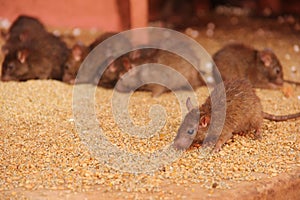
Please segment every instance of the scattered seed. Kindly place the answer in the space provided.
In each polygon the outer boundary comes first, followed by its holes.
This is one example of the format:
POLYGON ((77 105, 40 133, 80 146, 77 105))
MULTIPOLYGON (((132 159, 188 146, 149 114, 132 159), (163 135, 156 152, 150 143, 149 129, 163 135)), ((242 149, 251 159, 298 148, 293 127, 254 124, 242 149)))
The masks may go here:
POLYGON ((297 67, 296 66, 292 66, 291 69, 292 72, 295 73, 297 72, 297 67))
POLYGON ((62 33, 58 30, 54 30, 53 33, 55 36, 59 37, 61 34, 62 33))
POLYGON ((215 188, 219 185, 217 183, 213 183, 212 186, 212 188, 215 188))
POLYGON ((294 45, 293 48, 295 52, 299 52, 299 46, 298 45, 294 45))
POLYGON ((80 36, 81 34, 81 29, 79 28, 74 28, 72 32, 73 36, 80 36))
POLYGON ((4 18, 0 20, 0 24, 1 28, 8 29, 10 27, 11 23, 8 19, 4 18))

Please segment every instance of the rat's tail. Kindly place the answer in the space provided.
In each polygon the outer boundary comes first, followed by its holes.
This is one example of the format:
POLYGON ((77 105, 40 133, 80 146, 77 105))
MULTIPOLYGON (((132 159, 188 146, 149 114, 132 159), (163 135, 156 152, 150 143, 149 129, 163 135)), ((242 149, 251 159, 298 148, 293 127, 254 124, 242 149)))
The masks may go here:
POLYGON ((278 116, 271 114, 263 112, 263 118, 267 119, 271 121, 285 121, 290 119, 294 119, 300 117, 300 112, 293 114, 278 116))
POLYGON ((291 83, 291 84, 300 85, 300 82, 293 81, 289 80, 284 80, 284 82, 291 83))

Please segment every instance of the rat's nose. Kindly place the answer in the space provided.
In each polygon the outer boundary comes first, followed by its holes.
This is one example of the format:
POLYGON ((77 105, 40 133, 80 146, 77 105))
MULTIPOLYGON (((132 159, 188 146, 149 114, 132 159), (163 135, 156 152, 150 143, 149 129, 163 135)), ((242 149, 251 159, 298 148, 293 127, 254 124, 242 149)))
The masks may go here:
POLYGON ((175 138, 173 145, 176 150, 184 150, 188 148, 189 148, 192 143, 193 140, 192 140, 188 138, 179 138, 177 139, 175 138))
POLYGON ((10 81, 12 79, 8 76, 1 76, 1 81, 6 82, 6 81, 10 81))
POLYGON ((69 82, 69 84, 74 85, 75 83, 75 79, 70 79, 69 82))
POLYGON ((282 78, 278 78, 275 80, 275 84, 279 85, 283 85, 284 80, 282 78))

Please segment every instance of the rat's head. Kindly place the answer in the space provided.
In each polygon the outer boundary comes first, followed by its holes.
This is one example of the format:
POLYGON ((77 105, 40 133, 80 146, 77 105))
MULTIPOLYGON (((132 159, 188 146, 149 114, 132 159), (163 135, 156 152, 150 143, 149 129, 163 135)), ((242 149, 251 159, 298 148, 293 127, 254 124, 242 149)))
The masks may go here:
POLYGON ((16 51, 12 52, 11 52, 6 55, 4 61, 2 65, 2 69, 1 80, 4 81, 24 81, 29 79, 33 79, 36 77, 31 77, 30 74, 30 67, 27 61, 29 54, 29 50, 25 49, 24 49, 16 51))
POLYGON ((70 84, 74 84, 77 73, 80 67, 82 62, 85 58, 88 52, 87 48, 84 44, 78 43, 73 46, 70 54, 69 57, 64 66, 63 73, 63 79, 62 77, 63 82, 69 83, 70 84))
POLYGON ((265 49, 265 50, 258 52, 258 60, 259 66, 262 70, 263 69, 264 74, 269 82, 273 85, 274 83, 274 86, 282 86, 283 82, 283 73, 282 66, 279 61, 275 54, 269 49, 265 49))
POLYGON ((146 72, 144 71, 149 72, 149 68, 139 68, 140 65, 151 63, 155 63, 154 60, 153 56, 157 53, 158 49, 148 48, 144 48, 146 49, 141 49, 135 50, 125 55, 122 60, 123 70, 120 72, 119 77, 120 78, 116 88, 119 92, 129 92, 136 88, 140 86, 144 85, 143 81, 146 77, 144 76, 148 76, 146 72))
POLYGON ((130 65, 128 58, 125 56, 127 55, 124 55, 120 57, 116 59, 115 59, 112 57, 108 58, 105 62, 105 66, 108 65, 108 66, 103 73, 100 79, 99 84, 101 86, 113 88, 123 74, 126 73, 129 63, 130 65))
POLYGON ((143 84, 141 80, 141 75, 140 73, 141 69, 137 67, 133 67, 135 68, 130 69, 127 73, 120 75, 120 78, 116 86, 116 90, 120 92, 128 92, 132 91, 138 86, 143 84))
POLYGON ((184 150, 190 147, 190 146, 193 142, 195 138, 198 133, 200 112, 198 108, 193 107, 192 103, 191 102, 189 97, 186 102, 186 105, 189 112, 187 114, 178 130, 177 135, 174 140, 174 147, 179 150, 184 150))

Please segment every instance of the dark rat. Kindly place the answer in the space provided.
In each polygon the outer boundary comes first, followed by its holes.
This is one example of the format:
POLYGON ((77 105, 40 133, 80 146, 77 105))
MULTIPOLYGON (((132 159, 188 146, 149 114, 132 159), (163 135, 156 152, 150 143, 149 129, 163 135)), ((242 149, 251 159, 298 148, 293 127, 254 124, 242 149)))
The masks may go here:
MULTIPOLYGON (((283 84, 283 73, 282 66, 279 61, 274 52, 269 49, 265 49, 260 51, 253 48, 252 47, 237 43, 228 44, 213 55, 213 60, 221 75, 223 80, 228 80, 234 78, 245 78, 249 79, 253 86, 253 87, 257 88, 274 89, 281 87, 283 84)), ((216 72, 214 68, 214 76, 216 76, 216 72)))
POLYGON ((20 15, 12 24, 9 29, 8 32, 3 34, 4 35, 5 43, 2 47, 2 50, 4 54, 19 48, 19 47, 23 45, 24 42, 28 42, 36 38, 40 38, 45 37, 43 36, 47 34, 47 32, 44 26, 37 18, 29 16, 24 15, 20 15))
POLYGON ((66 83, 73 84, 75 83, 75 79, 77 75, 77 73, 79 69, 81 64, 89 52, 89 47, 82 43, 78 42, 79 43, 74 44, 71 50, 67 60, 64 66, 63 70, 63 74, 62 81, 66 83))
MULTIPOLYGON (((103 73, 98 83, 98 87, 99 86, 107 88, 113 88, 116 84, 119 79, 120 75, 123 71, 127 69, 129 64, 128 59, 129 54, 124 54, 117 58, 113 57, 112 55, 106 59, 104 65, 109 65, 103 73)), ((123 46, 131 47, 131 44, 129 40, 123 36, 119 35, 117 39, 118 39, 119 42, 117 46, 113 46, 109 43, 104 44, 106 45, 107 52, 103 52, 107 55, 105 56, 112 54, 111 52, 121 49, 122 49, 123 46)), ((117 34, 117 32, 106 32, 99 37, 92 43, 91 43, 89 47, 91 51, 92 50, 99 44, 105 40, 117 34)))
POLYGON ((30 41, 25 43, 17 49, 8 52, 4 59, 2 66, 2 72, 1 81, 8 81, 12 80, 17 81, 25 81, 31 79, 54 79, 61 80, 63 71, 63 65, 66 61, 69 51, 65 43, 55 36, 49 33, 42 37, 36 38, 30 41))
MULTIPOLYGON (((216 143, 213 151, 219 151, 224 143, 225 143, 232 137, 234 133, 246 133, 252 130, 255 130, 255 136, 259 138, 260 136, 260 129, 264 118, 265 119, 276 121, 283 121, 300 117, 300 113, 292 114, 291 115, 277 116, 263 112, 260 100, 255 93, 250 82, 245 79, 237 79, 224 82, 226 98, 226 116, 223 128, 219 138, 214 129, 206 140, 209 141, 215 141, 216 143)), ((222 104, 220 103, 220 99, 222 88, 222 84, 218 84, 204 103, 198 108, 193 107, 189 98, 188 98, 186 103, 189 112, 185 117, 180 127, 174 140, 174 145, 176 149, 186 149, 193 143, 201 143, 205 138, 210 125, 211 118, 220 116, 222 109, 222 104), (216 99, 214 111, 212 114, 212 104, 211 99, 216 99)))
MULTIPOLYGON (((108 32, 101 35, 93 42, 88 46, 83 45, 78 43, 74 45, 72 49, 69 57, 66 63, 64 68, 64 72, 63 81, 70 84, 74 84, 77 74, 82 62, 91 51, 98 45, 105 40, 114 35, 118 33, 114 32, 108 32)), ((118 58, 109 57, 111 53, 116 47, 112 48, 108 42, 105 49, 108 51, 103 53, 108 56, 109 58, 105 60, 105 62, 100 66, 109 65, 103 73, 99 81, 97 80, 87 80, 87 82, 92 83, 98 84, 100 86, 107 88, 113 88, 119 78, 119 75, 124 68, 127 62, 125 59, 126 55, 124 55, 118 58)), ((121 38, 125 41, 122 41, 129 45, 129 41, 125 38, 121 38)), ((97 68, 95 70, 95 74, 99 73, 97 68)), ((86 75, 87 77, 90 75, 86 75)))
MULTIPOLYGON (((165 76, 166 84, 168 86, 173 90, 178 90, 187 89, 184 81, 180 81, 174 76, 170 73, 163 70, 154 70, 154 68, 148 68, 141 70, 135 67, 142 64, 151 63, 156 63, 165 65, 170 67, 183 75, 189 82, 193 89, 199 86, 205 85, 204 81, 197 70, 188 62, 184 59, 177 55, 173 53, 166 51, 154 49, 147 49, 137 50, 131 53, 136 54, 140 54, 134 60, 130 60, 131 68, 126 75, 130 78, 126 79, 121 78, 116 86, 116 90, 120 92, 129 92, 134 89, 137 84, 141 84, 150 81, 154 80, 156 77, 165 76), (142 51, 139 53, 137 52, 142 51)), ((153 97, 159 97, 162 93, 170 91, 168 88, 163 86, 163 85, 151 83, 143 86, 139 89, 144 90, 151 91, 153 97)))

